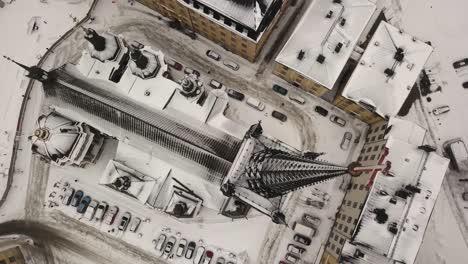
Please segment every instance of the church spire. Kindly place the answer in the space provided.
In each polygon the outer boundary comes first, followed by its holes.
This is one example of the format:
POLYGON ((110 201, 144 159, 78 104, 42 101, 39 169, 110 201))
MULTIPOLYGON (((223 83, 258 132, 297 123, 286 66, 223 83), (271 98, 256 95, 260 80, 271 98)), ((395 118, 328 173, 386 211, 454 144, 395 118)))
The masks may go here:
POLYGON ((46 71, 37 66, 32 66, 30 67, 18 62, 7 56, 3 55, 3 58, 7 59, 7 60, 12 62, 29 72, 25 75, 28 77, 32 79, 37 80, 41 82, 45 82, 45 81, 49 80, 49 72, 46 71))

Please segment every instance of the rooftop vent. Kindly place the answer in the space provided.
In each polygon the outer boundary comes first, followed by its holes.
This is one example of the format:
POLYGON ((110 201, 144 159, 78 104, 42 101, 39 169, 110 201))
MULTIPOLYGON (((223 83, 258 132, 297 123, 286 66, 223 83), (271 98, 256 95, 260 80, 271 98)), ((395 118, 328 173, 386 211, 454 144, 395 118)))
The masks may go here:
POLYGON ((399 62, 403 61, 404 57, 404 50, 401 48, 397 48, 397 50, 394 56, 394 59, 399 62))
POLYGON ((388 77, 392 77, 394 74, 395 73, 394 70, 390 69, 391 68, 386 68, 384 71, 384 72, 387 76, 388 77))
POLYGON ((298 54, 297 58, 298 60, 302 60, 304 58, 305 54, 305 52, 301 49, 298 54))
POLYGON ((321 54, 319 54, 316 60, 318 62, 321 64, 323 64, 326 58, 326 57, 321 54))
POLYGON ((343 47, 343 43, 339 42, 336 46, 334 50, 336 53, 339 53, 342 47, 343 47))
POLYGON ((340 26, 343 27, 346 23, 346 19, 344 18, 342 18, 340 22, 340 26))
POLYGON ((331 18, 333 14, 333 11, 332 12, 331 10, 327 13, 326 18, 331 18))

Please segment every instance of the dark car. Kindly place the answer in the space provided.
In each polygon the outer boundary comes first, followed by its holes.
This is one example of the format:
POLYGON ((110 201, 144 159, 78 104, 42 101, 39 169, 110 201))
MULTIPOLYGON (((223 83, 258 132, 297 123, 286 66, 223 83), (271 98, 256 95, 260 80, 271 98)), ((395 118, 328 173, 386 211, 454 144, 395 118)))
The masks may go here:
POLYGON ((90 196, 86 196, 82 199, 81 200, 79 206, 77 208, 77 212, 80 213, 85 213, 86 210, 91 201, 91 197, 90 196))
POLYGON ((328 115, 328 110, 327 110, 324 108, 320 106, 316 106, 314 110, 319 114, 325 117, 328 115))
POLYGON ((463 88, 468 89, 468 81, 467 81, 462 84, 463 88))
POLYGON ((293 240, 304 245, 308 245, 307 246, 311 244, 311 239, 302 235, 298 234, 295 234, 293 238, 293 240))
POLYGON ((287 121, 287 116, 284 114, 275 110, 272 112, 272 116, 277 119, 283 122, 287 121))
POLYGON ((188 75, 194 74, 195 75, 199 78, 200 76, 200 72, 197 71, 197 70, 190 68, 186 67, 184 70, 184 73, 188 75))
POLYGON ((221 56, 217 53, 212 50, 207 50, 206 55, 210 58, 214 60, 219 61, 221 58, 221 56))
POLYGON ((272 88, 274 91, 280 94, 285 96, 288 92, 288 90, 283 87, 276 84, 274 84, 272 88))
POLYGON ((468 58, 465 58, 454 62, 453 65, 454 68, 457 69, 468 65, 468 58))
POLYGON ((173 68, 179 71, 181 71, 183 67, 182 64, 179 63, 171 59, 167 58, 165 58, 165 61, 168 66, 173 68))
POLYGON ((73 207, 77 207, 79 205, 82 198, 84 194, 83 193, 81 190, 77 190, 79 191, 76 191, 71 202, 71 204, 73 207))
POLYGON ((118 229, 118 230, 123 231, 125 231, 131 218, 131 214, 129 212, 125 212, 127 213, 124 213, 119 224, 118 229))
POLYGON ((186 259, 190 259, 192 258, 196 247, 196 243, 193 241, 192 241, 188 243, 187 249, 185 253, 185 257, 186 259))
POLYGON ((228 96, 229 96, 240 101, 242 101, 245 97, 245 95, 239 92, 232 89, 228 89, 227 92, 228 96))

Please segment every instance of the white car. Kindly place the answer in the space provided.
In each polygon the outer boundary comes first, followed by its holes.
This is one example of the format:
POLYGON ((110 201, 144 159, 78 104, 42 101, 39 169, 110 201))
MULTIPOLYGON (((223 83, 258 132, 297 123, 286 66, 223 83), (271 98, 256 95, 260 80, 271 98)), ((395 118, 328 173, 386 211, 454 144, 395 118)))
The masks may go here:
POLYGON ((75 192, 76 191, 72 188, 67 188, 64 194, 64 196, 62 202, 64 205, 68 205, 70 204, 72 199, 75 192))
POLYGON ((162 234, 161 234, 156 242, 155 249, 159 251, 162 251, 164 243, 166 239, 166 235, 162 234))
POLYGON ((304 105, 306 101, 304 98, 296 94, 290 94, 289 97, 289 99, 299 104, 304 105))
POLYGON ((237 71, 239 69, 239 65, 236 63, 232 61, 226 60, 222 62, 224 63, 223 64, 227 67, 235 71, 237 71))
POLYGON ((205 249, 203 246, 199 246, 196 251, 195 254, 193 261, 194 264, 202 264, 200 263, 204 255, 205 249))
POLYGON ((176 242, 176 238, 173 236, 171 236, 167 241, 161 256, 166 258, 170 256, 174 247, 176 242))
POLYGON ((437 116, 448 112, 450 111, 450 107, 447 105, 443 105, 445 106, 439 106, 433 109, 432 112, 433 114, 437 116))
POLYGON ((179 242, 176 252, 176 254, 178 257, 182 257, 184 255, 185 249, 187 245, 187 240, 185 239, 181 239, 179 242))
POLYGON ((340 148, 344 150, 348 150, 348 148, 349 148, 352 137, 352 133, 350 132, 345 132, 345 133, 340 144, 340 148))
POLYGON ((256 99, 252 98, 250 98, 246 101, 247 105, 248 105, 260 111, 263 111, 265 108, 265 104, 256 99))
POLYGON ((342 127, 344 127, 345 126, 347 122, 342 118, 335 115, 331 115, 330 117, 330 121, 342 127))
POLYGON ((99 204, 100 203, 96 200, 92 200, 90 204, 89 204, 87 209, 84 215, 84 219, 85 218, 91 221, 91 219, 92 221, 96 211, 99 204))
POLYGON ((216 80, 212 79, 209 84, 213 89, 221 89, 223 86, 223 84, 216 80))
POLYGON ((129 230, 130 230, 130 231, 135 233, 137 230, 141 222, 141 219, 139 217, 135 217, 131 222, 129 230))
POLYGON ((214 60, 219 61, 221 58, 221 56, 217 53, 212 50, 208 50, 206 53, 206 54, 208 57, 213 59, 214 60))
POLYGON ((108 204, 106 202, 102 201, 98 206, 95 215, 95 219, 96 221, 100 221, 104 218, 104 214, 105 214, 108 208, 108 204))

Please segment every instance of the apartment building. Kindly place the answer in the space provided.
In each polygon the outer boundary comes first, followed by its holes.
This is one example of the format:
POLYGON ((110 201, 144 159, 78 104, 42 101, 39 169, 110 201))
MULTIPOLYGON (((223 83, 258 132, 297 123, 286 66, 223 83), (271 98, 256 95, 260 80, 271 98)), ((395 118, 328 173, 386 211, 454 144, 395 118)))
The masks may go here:
MULTIPOLYGON (((350 239, 356 227, 367 197, 369 190, 369 184, 372 178, 373 172, 367 171, 362 173, 359 177, 353 177, 351 181, 341 206, 336 216, 335 222, 326 245, 320 264, 334 264, 338 263, 341 252, 346 240, 350 239)), ((370 126, 366 139, 358 159, 362 166, 368 166, 377 165, 380 159, 385 153, 384 149, 386 144, 385 133, 387 126, 387 121, 381 121, 370 126)))
POLYGON ((178 22, 183 26, 196 32, 216 43, 225 49, 246 59, 251 62, 254 62, 281 16, 284 12, 289 4, 289 0, 247 0, 243 1, 235 0, 137 0, 141 3, 155 10, 164 16, 174 21, 178 22))
POLYGON ((333 104, 363 121, 369 124, 372 124, 396 115, 399 111, 411 91, 433 49, 431 46, 420 40, 385 22, 381 22, 375 32, 346 85, 343 89, 340 95, 335 98, 333 104))
POLYGON ((19 246, 15 246, 17 247, 12 247, 4 249, 0 251, 0 264, 7 264, 11 263, 18 264, 24 264, 26 263, 22 253, 19 246))
POLYGON ((288 82, 317 96, 322 96, 328 91, 333 89, 337 83, 353 52, 376 9, 375 5, 367 0, 314 0, 306 12, 289 39, 275 60, 274 73, 288 82))

